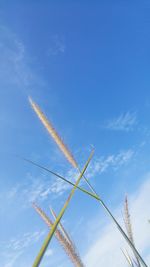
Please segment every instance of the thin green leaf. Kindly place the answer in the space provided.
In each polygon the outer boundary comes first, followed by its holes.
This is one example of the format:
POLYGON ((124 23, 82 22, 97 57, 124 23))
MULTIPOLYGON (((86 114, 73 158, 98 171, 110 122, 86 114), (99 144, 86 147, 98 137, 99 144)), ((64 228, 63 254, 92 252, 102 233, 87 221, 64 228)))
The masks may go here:
MULTIPOLYGON (((143 267, 148 267, 147 265, 136 248, 129 238, 128 237, 124 230, 123 229, 117 221, 109 209, 101 198, 100 198, 96 192, 96 191, 86 178, 87 177, 83 176, 84 178, 84 179, 91 190, 97 197, 99 197, 98 201, 100 204, 105 210, 109 216, 113 221, 122 235, 125 239, 130 247, 134 252, 134 253, 141 263, 143 267)), ((79 171, 81 170, 78 167, 79 171)))
POLYGON ((22 159, 46 171, 54 175, 64 181, 73 186, 76 186, 76 188, 92 197, 96 199, 105 210, 111 218, 117 227, 120 232, 123 236, 127 242, 138 258, 144 267, 148 267, 139 253, 126 234, 113 215, 104 202, 98 195, 95 190, 86 178, 84 175, 84 178, 89 187, 92 191, 93 193, 90 192, 79 186, 77 186, 73 183, 66 179, 62 176, 50 170, 49 169, 42 166, 30 160, 23 158, 22 159))
POLYGON ((37 267, 39 266, 47 248, 52 238, 59 223, 66 210, 68 206, 70 201, 72 198, 79 183, 88 166, 91 159, 93 155, 94 151, 92 151, 85 165, 76 182, 75 185, 71 191, 68 198, 65 203, 58 216, 56 220, 46 238, 33 264, 33 267, 37 267))
POLYGON ((103 201, 102 199, 98 201, 100 202, 100 203, 104 208, 115 224, 120 232, 123 236, 127 242, 128 244, 134 252, 140 261, 141 263, 144 267, 148 267, 147 265, 141 256, 138 251, 128 237, 120 225, 110 211, 103 201))
MULTIPOLYGON (((62 141, 62 140, 51 124, 35 102, 34 103, 30 97, 29 99, 30 103, 32 107, 45 127, 51 136, 58 146, 65 156, 72 166, 73 166, 80 171, 79 167, 73 156, 69 150, 66 146, 62 141)), ((83 176, 83 177, 91 190, 99 199, 98 198, 99 203, 100 203, 116 225, 120 232, 124 237, 128 243, 129 245, 134 251, 136 255, 139 259, 144 267, 148 267, 147 266, 143 259, 140 255, 139 253, 126 234, 117 221, 105 204, 102 199, 99 198, 94 188, 93 187, 86 178, 86 177, 83 176)))
MULTIPOLYGON (((69 243, 72 245, 73 244, 74 245, 68 234, 64 228, 61 222, 60 221, 59 226, 61 231, 64 236, 68 242, 69 243)), ((52 214, 54 219, 56 220, 57 216, 55 212, 52 208, 51 206, 50 208, 51 214, 52 214)))
MULTIPOLYGON (((39 168, 44 170, 59 178, 60 179, 73 186, 75 186, 75 183, 72 182, 65 178, 61 175, 56 173, 57 172, 52 171, 45 167, 31 160, 24 158, 19 157, 23 160, 33 165, 38 167, 39 168)), ((76 186, 76 188, 85 193, 89 195, 97 200, 100 200, 100 197, 95 194, 94 194, 79 186, 76 186)))
MULTIPOLYGON (((71 245, 61 231, 57 228, 56 228, 55 232, 55 236, 60 244, 64 250, 75 267, 84 267, 84 265, 75 246, 72 241, 71 245)), ((40 216, 48 226, 51 229, 53 222, 40 207, 37 206, 37 204, 33 203, 33 207, 40 216)))

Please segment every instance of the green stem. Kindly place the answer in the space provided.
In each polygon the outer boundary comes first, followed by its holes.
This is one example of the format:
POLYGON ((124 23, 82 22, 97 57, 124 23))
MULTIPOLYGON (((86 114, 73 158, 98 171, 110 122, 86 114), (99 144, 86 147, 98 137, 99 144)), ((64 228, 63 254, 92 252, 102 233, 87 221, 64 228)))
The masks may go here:
MULTIPOLYGON (((68 180, 66 179, 62 176, 50 170, 49 169, 42 166, 30 160, 24 158, 22 159, 46 171, 54 175, 71 185, 74 186, 81 191, 89 195, 98 201, 103 207, 107 213, 111 218, 116 225, 118 229, 124 237, 128 243, 144 267, 148 267, 146 263, 145 263, 143 259, 135 247, 126 234, 115 218, 110 211, 103 201, 98 195, 93 187, 89 182, 85 176, 83 174, 83 177, 89 187, 93 193, 92 193, 77 185, 76 185, 68 180)), ((81 172, 79 168, 78 167, 79 172, 81 172)))
MULTIPOLYGON (((137 257, 140 261, 141 263, 144 267, 148 267, 147 265, 137 250, 134 245, 128 237, 127 235, 122 228, 115 218, 112 214, 111 212, 103 201, 103 200, 99 198, 98 201, 100 203, 107 213, 111 218, 116 225, 118 229, 123 236, 126 240, 129 245, 134 252, 137 257)), ((86 178, 87 177, 83 176, 84 179, 91 190, 94 194, 98 197, 98 196, 95 190, 86 178)), ((81 172, 79 168, 78 167, 79 172, 81 172)))
POLYGON ((72 189, 70 193, 68 198, 65 203, 59 214, 51 228, 51 229, 42 246, 34 262, 32 267, 38 267, 40 264, 47 248, 52 238, 59 223, 67 208, 70 202, 81 179, 86 170, 91 159, 93 155, 94 151, 92 151, 82 171, 81 171, 79 176, 76 182, 74 187, 72 189))

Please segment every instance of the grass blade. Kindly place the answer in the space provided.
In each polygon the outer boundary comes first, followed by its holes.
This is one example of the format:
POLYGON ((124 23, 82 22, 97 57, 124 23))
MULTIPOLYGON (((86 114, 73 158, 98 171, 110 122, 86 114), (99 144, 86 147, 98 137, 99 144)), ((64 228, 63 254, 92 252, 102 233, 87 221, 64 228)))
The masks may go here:
MULTIPOLYGON (((69 243, 65 236, 61 233, 61 231, 57 228, 54 233, 56 238, 62 247, 73 264, 74 266, 79 267, 84 267, 84 264, 83 264, 78 252, 77 251, 75 245, 74 246, 73 242, 69 243)), ((51 221, 51 220, 40 207, 37 206, 37 204, 33 203, 33 207, 40 216, 48 226, 51 230, 52 224, 53 226, 53 221, 51 221)))
POLYGON ((99 201, 99 202, 103 207, 108 214, 111 218, 117 227, 120 232, 127 242, 130 247, 134 252, 137 257, 141 263, 143 267, 148 267, 147 265, 143 259, 134 245, 130 240, 120 225, 112 214, 111 212, 103 201, 102 199, 100 200, 99 201))
POLYGON ((51 230, 48 234, 40 250, 40 251, 37 256, 33 264, 33 267, 37 267, 39 266, 47 248, 52 238, 59 223, 67 208, 69 204, 69 203, 73 196, 75 192, 76 188, 76 185, 77 187, 79 183, 88 166, 91 159, 93 155, 94 151, 92 151, 89 158, 88 159, 85 165, 76 182, 75 185, 71 191, 71 194, 70 192, 69 196, 60 212, 55 222, 51 228, 51 230))
POLYGON ((24 158, 22 159, 46 171, 52 174, 61 179, 69 184, 73 186, 76 186, 76 188, 90 196, 98 201, 102 206, 108 214, 115 224, 120 232, 123 236, 133 251, 144 267, 148 267, 139 253, 132 242, 130 240, 124 231, 110 211, 104 202, 98 195, 95 190, 84 176, 90 188, 93 192, 93 193, 90 192, 81 187, 78 186, 66 179, 62 176, 50 170, 49 169, 42 166, 30 160, 24 158))
POLYGON ((52 174, 61 179, 69 184, 73 186, 76 186, 76 188, 90 196, 98 201, 102 206, 111 218, 117 227, 120 232, 123 236, 133 251, 144 267, 148 267, 139 253, 132 242, 130 240, 124 231, 110 211, 104 202, 98 195, 94 189, 88 181, 87 179, 86 179, 90 188, 93 192, 93 193, 90 192, 81 187, 78 186, 66 179, 62 176, 50 170, 49 169, 42 166, 30 160, 22 158, 24 160, 46 171, 52 174))
MULTIPOLYGON (((59 226, 61 230, 61 231, 68 242, 69 243, 72 245, 74 245, 68 234, 64 228, 61 222, 60 221, 59 226)), ((50 208, 51 214, 52 214, 55 220, 56 220, 57 216, 53 209, 52 208, 51 206, 50 208)))
MULTIPOLYGON (((52 171, 45 167, 33 161, 22 157, 23 158, 19 157, 23 160, 43 170, 51 174, 64 181, 72 186, 75 186, 75 183, 72 182, 65 178, 61 175, 56 173, 57 172, 52 171)), ((100 200, 100 197, 94 194, 79 186, 76 186, 76 188, 85 193, 89 195, 97 200, 100 200)))

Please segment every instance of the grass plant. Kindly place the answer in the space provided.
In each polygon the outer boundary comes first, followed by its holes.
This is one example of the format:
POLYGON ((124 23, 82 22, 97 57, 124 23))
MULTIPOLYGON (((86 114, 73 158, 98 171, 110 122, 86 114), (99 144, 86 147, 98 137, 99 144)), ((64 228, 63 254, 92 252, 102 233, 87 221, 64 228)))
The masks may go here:
MULTIPOLYGON (((74 194, 75 189, 78 189, 96 199, 104 209, 112 220, 120 232, 127 242, 130 247, 133 251, 136 258, 143 267, 148 267, 144 260, 136 248, 133 242, 133 240, 131 240, 131 236, 128 236, 120 225, 107 206, 104 202, 98 195, 96 191, 91 184, 86 178, 84 174, 85 170, 87 167, 91 158, 92 157, 90 157, 83 170, 82 172, 79 167, 79 166, 74 158, 72 154, 62 140, 52 125, 36 103, 30 98, 29 99, 30 103, 33 109, 46 129, 58 146, 64 155, 71 165, 79 171, 80 175, 76 183, 74 184, 61 176, 59 176, 59 178, 64 180, 65 182, 70 183, 73 187, 68 199, 64 205, 64 206, 60 212, 53 225, 50 232, 47 237, 37 257, 33 266, 34 267, 40 266, 39 265, 48 245, 65 211, 73 194, 74 194), (92 192, 89 192, 83 188, 79 187, 79 181, 80 181, 82 177, 83 177, 91 191, 92 192)), ((52 171, 50 171, 46 168, 39 165, 40 164, 33 163, 33 164, 43 168, 44 169, 49 172, 52 173, 52 171)), ((58 176, 57 174, 53 172, 54 175, 58 176)))

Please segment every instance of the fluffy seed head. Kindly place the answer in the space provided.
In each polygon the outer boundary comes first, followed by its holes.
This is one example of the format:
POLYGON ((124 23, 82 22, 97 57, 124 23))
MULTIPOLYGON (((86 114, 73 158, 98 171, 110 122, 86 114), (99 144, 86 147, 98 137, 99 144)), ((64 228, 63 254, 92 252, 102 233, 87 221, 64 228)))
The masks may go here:
MULTIPOLYGON (((124 219, 127 232, 129 238, 133 245, 135 245, 134 242, 132 227, 130 216, 129 209, 128 200, 127 195, 125 199, 124 210, 124 219)), ((136 265, 139 267, 141 267, 141 265, 137 256, 134 252, 133 250, 133 252, 135 256, 136 261, 136 265)))
MULTIPOLYGON (((55 236, 65 251, 75 267, 84 267, 84 264, 83 264, 81 259, 79 255, 76 250, 75 245, 74 247, 73 242, 70 243, 65 237, 62 232, 58 229, 56 229, 55 232, 55 236)), ((37 206, 37 204, 33 203, 33 207, 36 211, 50 228, 52 227, 53 223, 51 220, 40 207, 37 206)))
POLYGON ((60 149, 67 159, 71 164, 74 168, 77 168, 78 166, 73 156, 67 147, 63 142, 62 140, 54 128, 51 123, 46 117, 37 104, 29 97, 29 101, 33 109, 41 121, 43 125, 44 125, 48 132, 56 143, 60 149))

